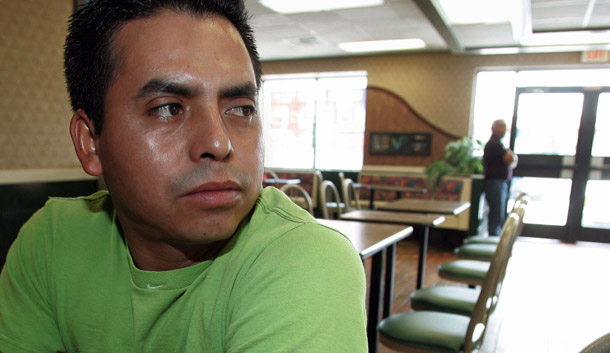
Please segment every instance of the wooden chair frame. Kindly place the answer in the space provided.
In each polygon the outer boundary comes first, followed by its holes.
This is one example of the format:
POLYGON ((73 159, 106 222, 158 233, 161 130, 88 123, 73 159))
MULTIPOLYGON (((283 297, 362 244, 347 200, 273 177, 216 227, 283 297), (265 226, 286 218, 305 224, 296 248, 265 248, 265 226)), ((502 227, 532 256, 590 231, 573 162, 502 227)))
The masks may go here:
POLYGON ((311 197, 305 189, 299 185, 295 184, 286 184, 279 189, 284 192, 293 202, 306 210, 313 216, 314 212, 313 202, 311 197))
POLYGON ((340 197, 338 191, 336 187, 332 182, 328 180, 324 180, 321 184, 320 189, 320 200, 319 204, 322 218, 327 219, 335 219, 334 214, 337 219, 342 212, 342 206, 340 197))
POLYGON ((359 196, 354 184, 353 180, 347 178, 343 178, 342 183, 342 192, 344 204, 345 212, 348 212, 352 210, 361 209, 360 205, 359 196))

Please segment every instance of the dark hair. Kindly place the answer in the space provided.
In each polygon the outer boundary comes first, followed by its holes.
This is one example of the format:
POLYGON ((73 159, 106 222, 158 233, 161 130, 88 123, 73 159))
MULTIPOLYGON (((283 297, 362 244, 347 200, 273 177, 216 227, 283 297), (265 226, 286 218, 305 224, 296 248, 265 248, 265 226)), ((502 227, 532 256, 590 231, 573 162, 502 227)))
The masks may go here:
POLYGON ((69 30, 64 49, 64 66, 67 85, 73 110, 83 109, 93 122, 96 135, 102 131, 104 116, 104 100, 118 64, 118 54, 113 48, 112 41, 118 30, 129 21, 153 16, 166 9, 198 16, 216 14, 225 17, 236 27, 248 51, 255 73, 257 86, 260 86, 261 75, 262 71, 252 29, 249 23, 249 17, 242 0, 93 0, 74 13, 69 22, 69 30))

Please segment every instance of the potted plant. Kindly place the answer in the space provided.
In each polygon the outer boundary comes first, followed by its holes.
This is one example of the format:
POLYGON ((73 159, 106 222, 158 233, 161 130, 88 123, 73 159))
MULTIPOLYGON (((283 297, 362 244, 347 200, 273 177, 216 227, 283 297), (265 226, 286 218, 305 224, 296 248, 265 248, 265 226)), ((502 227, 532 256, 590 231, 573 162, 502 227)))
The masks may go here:
POLYGON ((444 152, 444 157, 440 159, 436 160, 426 167, 425 171, 427 183, 432 194, 440 184, 443 178, 448 175, 452 175, 463 176, 483 173, 482 159, 483 145, 479 140, 474 140, 468 137, 461 137, 463 138, 448 143, 445 147, 444 152))

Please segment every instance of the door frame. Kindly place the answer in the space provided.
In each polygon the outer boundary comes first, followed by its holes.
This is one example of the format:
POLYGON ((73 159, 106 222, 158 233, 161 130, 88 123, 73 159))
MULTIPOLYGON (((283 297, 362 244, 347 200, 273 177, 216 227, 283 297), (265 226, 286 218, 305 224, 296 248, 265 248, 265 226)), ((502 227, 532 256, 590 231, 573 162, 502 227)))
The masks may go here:
POLYGON ((515 151, 515 144, 518 118, 518 111, 520 95, 524 93, 583 93, 583 105, 575 154, 573 158, 574 164, 565 164, 567 156, 557 155, 519 155, 519 164, 514 172, 515 176, 545 177, 556 178, 565 177, 566 171, 570 172, 572 182, 569 199, 568 214, 565 226, 530 224, 524 224, 523 234, 527 236, 555 238, 565 242, 587 241, 602 242, 610 242, 610 229, 582 227, 582 218, 585 199, 585 191, 590 171, 597 169, 591 166, 591 156, 599 95, 604 92, 610 92, 610 87, 517 87, 511 129, 510 148, 515 151))

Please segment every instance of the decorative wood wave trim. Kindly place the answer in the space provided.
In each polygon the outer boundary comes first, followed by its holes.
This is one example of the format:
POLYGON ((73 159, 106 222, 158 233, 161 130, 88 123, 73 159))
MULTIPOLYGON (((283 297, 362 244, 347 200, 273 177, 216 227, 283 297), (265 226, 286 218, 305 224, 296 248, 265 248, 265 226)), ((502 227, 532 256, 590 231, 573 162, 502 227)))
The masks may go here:
POLYGON ((436 125, 426 118, 424 117, 416 110, 403 98, 394 92, 390 90, 377 86, 368 86, 366 90, 376 90, 381 91, 396 98, 396 99, 400 101, 420 119, 432 128, 437 132, 444 134, 454 139, 458 139, 462 137, 449 132, 436 125))
POLYGON ((364 154, 364 165, 409 166, 425 167, 437 159, 443 157, 446 144, 459 138, 455 135, 447 133, 422 117, 402 98, 393 92, 383 88, 373 86, 367 88, 366 109, 366 120, 364 154), (411 133, 431 134, 430 155, 402 155, 370 154, 371 135, 376 132, 411 133))

